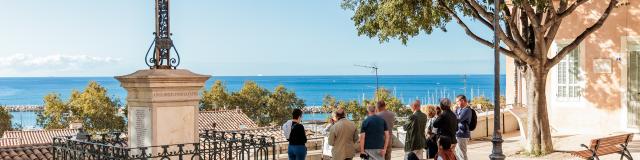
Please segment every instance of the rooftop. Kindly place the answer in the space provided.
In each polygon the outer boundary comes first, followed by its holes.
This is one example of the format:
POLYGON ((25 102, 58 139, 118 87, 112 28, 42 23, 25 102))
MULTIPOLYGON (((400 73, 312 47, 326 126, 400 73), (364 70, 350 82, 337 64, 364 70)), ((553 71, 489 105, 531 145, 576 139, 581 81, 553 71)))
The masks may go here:
POLYGON ((0 159, 5 160, 26 160, 47 159, 53 159, 53 156, 51 150, 51 145, 47 144, 39 144, 37 145, 31 145, 15 147, 0 147, 0 159))
POLYGON ((46 130, 24 131, 6 131, 3 136, 0 140, 0 147, 13 146, 29 145, 38 144, 48 144, 52 142, 53 137, 65 136, 69 136, 76 135, 79 131, 76 129, 55 129, 51 130, 46 130))
POLYGON ((226 131, 249 129, 259 128, 259 126, 242 112, 240 109, 236 109, 232 110, 207 111, 201 111, 199 114, 198 125, 198 129, 201 131, 207 130, 226 131))

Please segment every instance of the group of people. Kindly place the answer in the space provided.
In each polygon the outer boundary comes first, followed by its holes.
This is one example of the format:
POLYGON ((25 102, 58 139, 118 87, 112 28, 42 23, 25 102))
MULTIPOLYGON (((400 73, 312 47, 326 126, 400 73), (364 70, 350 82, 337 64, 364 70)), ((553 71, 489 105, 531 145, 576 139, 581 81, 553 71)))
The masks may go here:
POLYGON ((468 160, 467 151, 467 145, 471 135, 473 115, 475 111, 469 107, 466 96, 459 94, 456 98, 456 105, 454 110, 452 110, 452 104, 450 100, 446 98, 441 99, 439 106, 427 108, 427 113, 422 113, 420 109, 420 102, 417 101, 412 104, 413 115, 409 116, 409 121, 407 125, 403 126, 407 133, 407 137, 405 141, 405 151, 410 153, 408 155, 415 155, 417 159, 429 158, 433 158, 437 160, 468 160), (426 150, 426 154, 423 153, 423 149, 426 150))
POLYGON ((344 117, 347 115, 343 109, 338 109, 332 119, 330 124, 327 129, 329 131, 328 140, 328 144, 332 146, 331 154, 333 159, 340 160, 351 159, 357 155, 364 159, 372 159, 376 160, 381 159, 390 159, 392 142, 391 133, 395 120, 395 113, 386 110, 386 105, 384 101, 380 101, 374 106, 367 106, 367 116, 361 124, 359 132, 358 130, 353 122, 344 117), (360 140, 357 145, 358 140, 360 140))
MULTIPOLYGON (((467 160, 466 147, 470 137, 470 127, 474 111, 470 108, 464 95, 458 95, 456 99, 456 108, 452 111, 450 99, 442 98, 438 107, 428 107, 426 114, 421 111, 420 101, 416 100, 411 106, 412 113, 403 128, 407 132, 404 145, 405 158, 410 160, 415 159, 460 160, 467 160)), ((367 116, 357 129, 355 123, 346 118, 347 114, 343 108, 335 111, 326 130, 328 131, 328 144, 332 146, 331 155, 334 160, 350 160, 358 156, 363 159, 382 160, 391 160, 391 150, 393 143, 392 132, 395 121, 395 113, 387 110, 385 101, 378 101, 375 106, 367 106, 367 116)), ((302 114, 301 109, 294 109, 292 114, 293 119, 283 125, 284 134, 289 142, 288 155, 290 160, 304 160, 306 156, 306 149, 305 144, 307 140, 304 128, 300 121, 302 114)))

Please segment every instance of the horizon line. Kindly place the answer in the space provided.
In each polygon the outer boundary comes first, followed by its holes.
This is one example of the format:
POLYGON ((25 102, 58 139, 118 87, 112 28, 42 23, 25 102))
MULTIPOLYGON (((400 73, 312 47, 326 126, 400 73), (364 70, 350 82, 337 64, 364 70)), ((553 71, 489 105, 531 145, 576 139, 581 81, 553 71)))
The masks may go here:
MULTIPOLYGON (((309 77, 332 76, 376 76, 369 74, 345 74, 325 75, 321 74, 313 75, 312 74, 306 75, 287 75, 281 74, 283 75, 218 75, 216 76, 210 75, 210 77, 289 77, 296 76, 309 77)), ((116 76, 98 75, 90 75, 88 76, 0 76, 0 78, 89 78, 93 77, 98 78, 115 77, 116 76)), ((380 74, 377 76, 462 76, 466 75, 475 76, 484 75, 482 76, 489 75, 495 75, 488 73, 479 73, 477 74, 380 74)), ((501 74, 498 76, 506 76, 506 74, 501 74)))

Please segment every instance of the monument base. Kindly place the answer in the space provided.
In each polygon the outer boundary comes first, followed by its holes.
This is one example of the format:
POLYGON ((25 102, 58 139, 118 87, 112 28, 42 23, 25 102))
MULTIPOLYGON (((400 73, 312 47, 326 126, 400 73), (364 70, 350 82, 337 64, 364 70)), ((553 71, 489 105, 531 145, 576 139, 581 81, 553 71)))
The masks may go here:
MULTIPOLYGON (((197 74, 183 69, 149 69, 145 70, 140 70, 128 75, 120 76, 115 77, 127 91, 128 121, 128 147, 144 147, 165 145, 195 143, 199 141, 197 126, 198 116, 199 91, 203 87, 210 76, 197 74)), ((158 151, 147 151, 147 153, 158 153, 158 151)))

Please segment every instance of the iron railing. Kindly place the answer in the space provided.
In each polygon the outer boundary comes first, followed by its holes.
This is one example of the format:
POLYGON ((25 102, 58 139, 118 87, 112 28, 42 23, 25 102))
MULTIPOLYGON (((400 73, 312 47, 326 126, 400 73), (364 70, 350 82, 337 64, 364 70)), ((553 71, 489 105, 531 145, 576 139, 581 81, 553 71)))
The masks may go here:
POLYGON ((199 135, 200 141, 197 143, 193 143, 166 145, 138 147, 127 147, 126 139, 121 138, 120 134, 116 133, 91 136, 86 140, 78 140, 71 136, 63 137, 55 137, 52 144, 53 154, 53 159, 58 160, 92 160, 96 159, 115 160, 140 160, 153 159, 170 160, 175 159, 182 160, 186 159, 209 160, 261 160, 276 159, 275 145, 276 143, 274 137, 247 134, 232 132, 206 131, 199 135))

